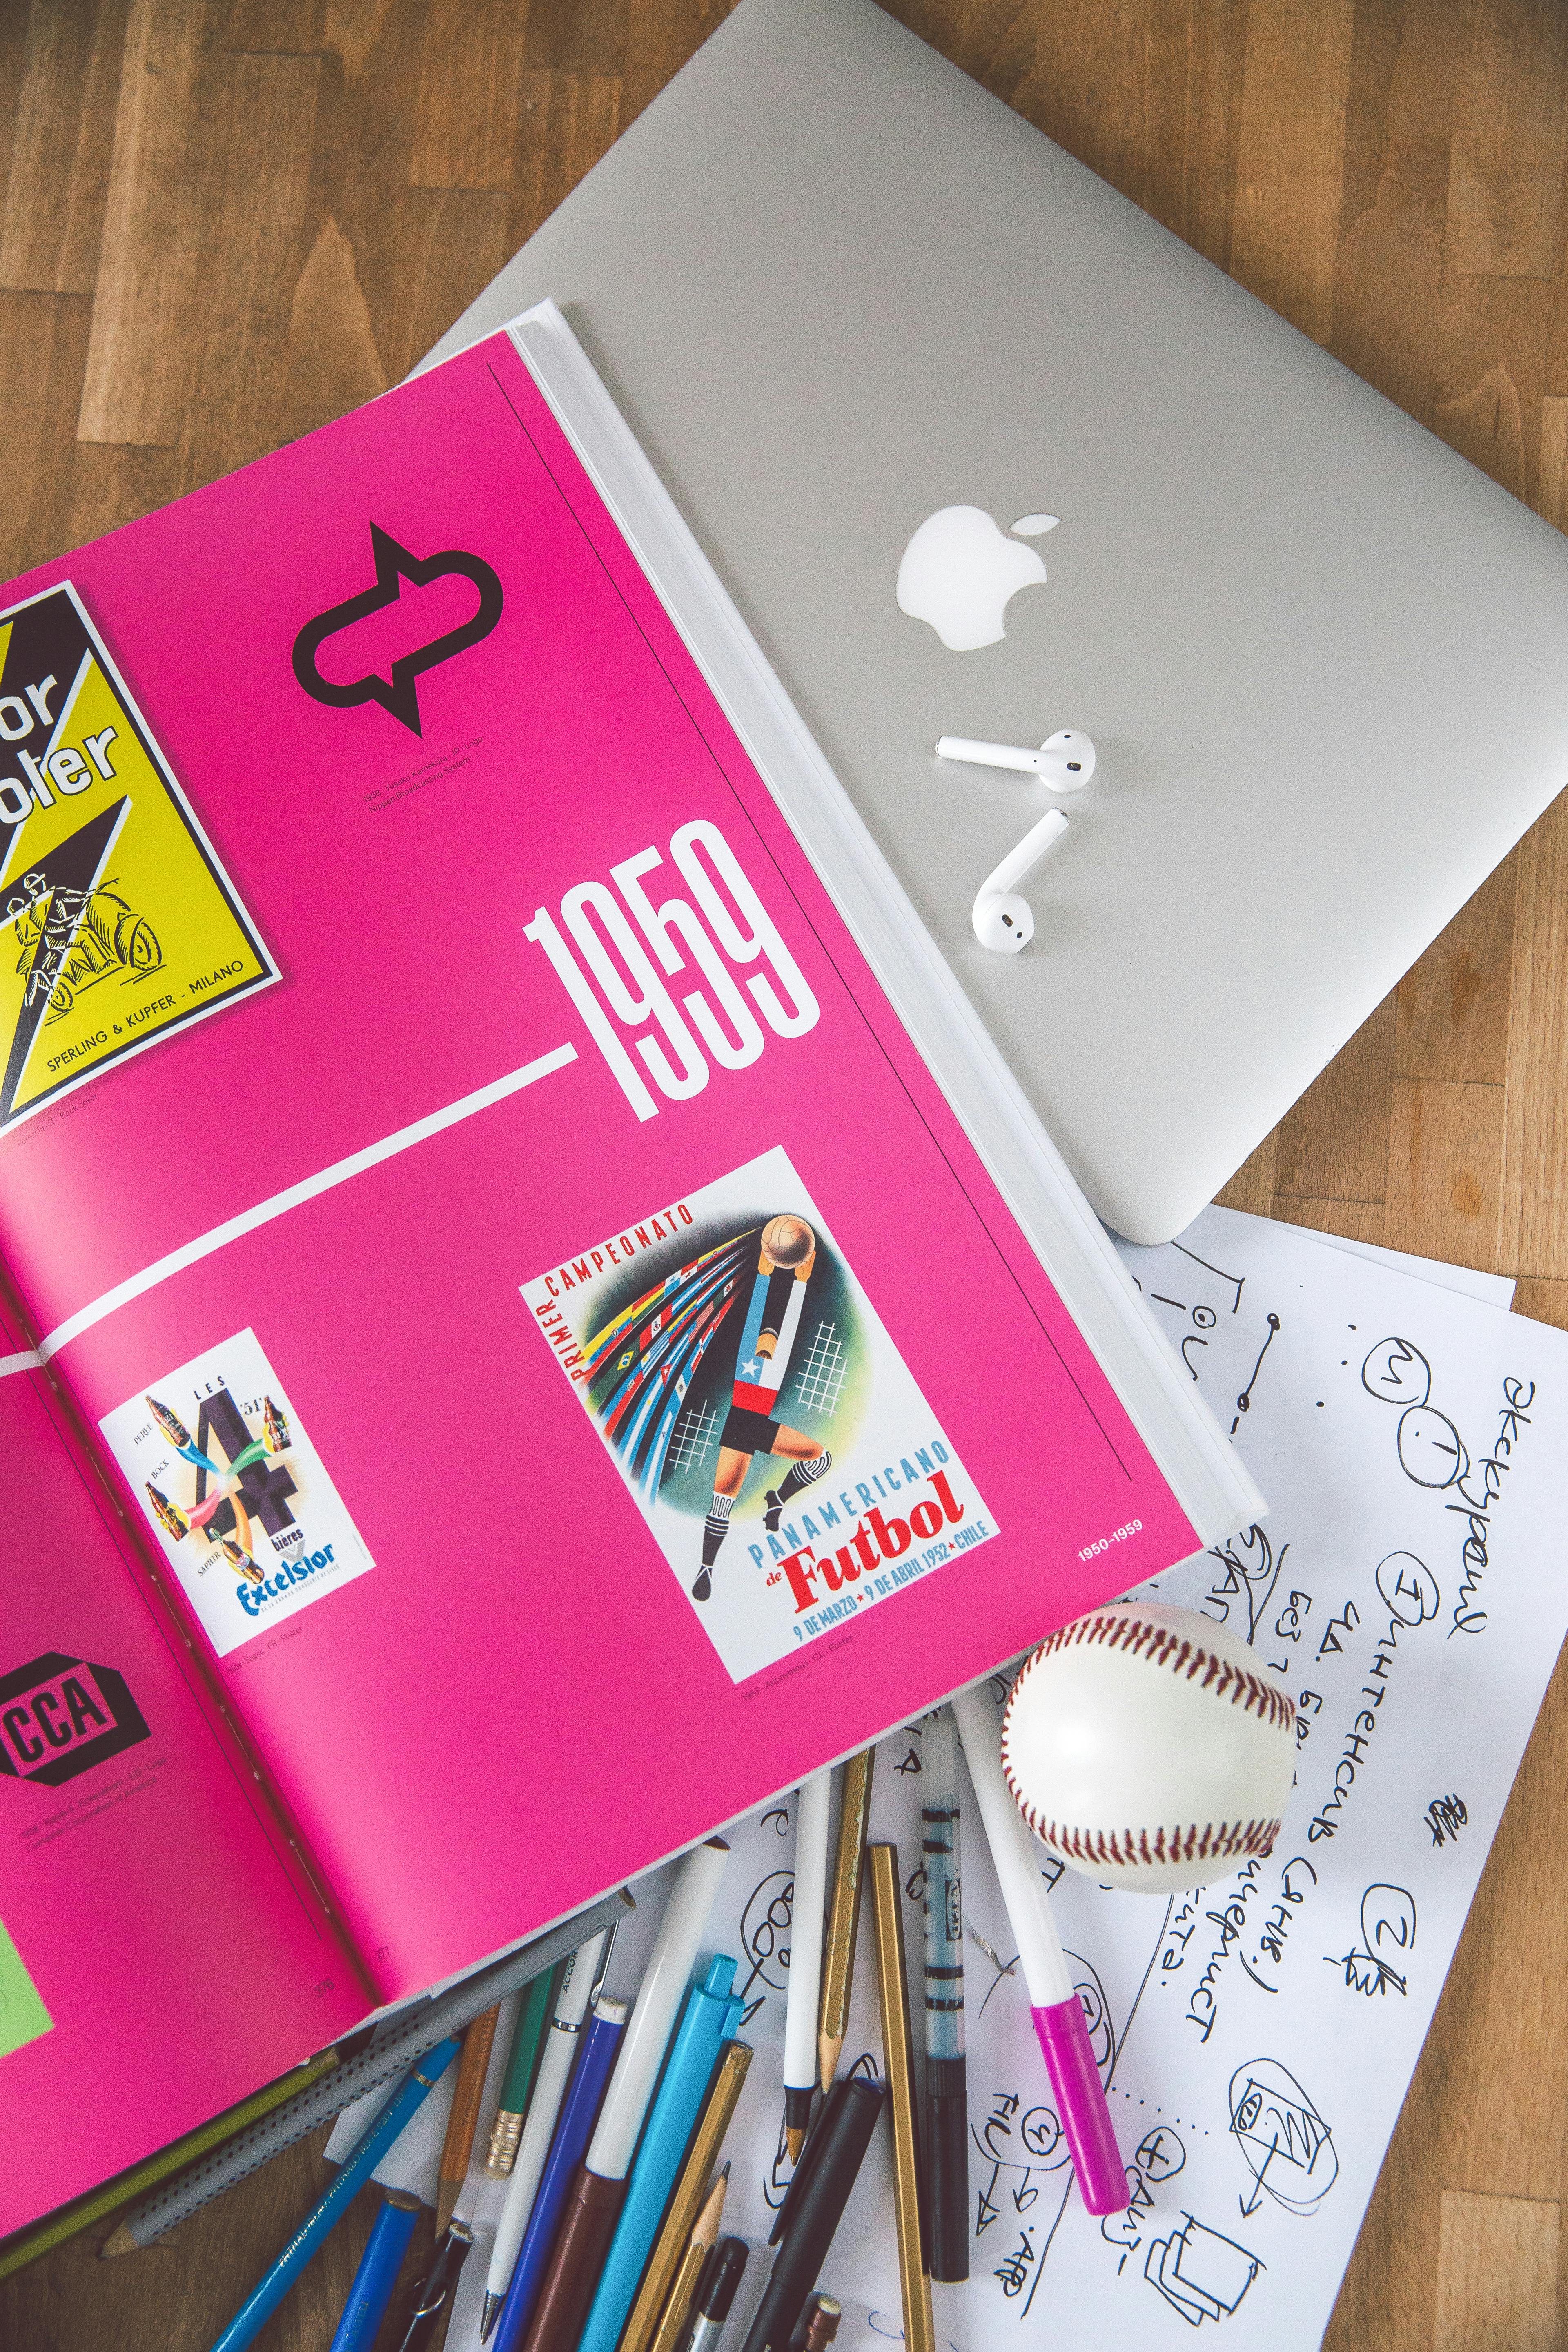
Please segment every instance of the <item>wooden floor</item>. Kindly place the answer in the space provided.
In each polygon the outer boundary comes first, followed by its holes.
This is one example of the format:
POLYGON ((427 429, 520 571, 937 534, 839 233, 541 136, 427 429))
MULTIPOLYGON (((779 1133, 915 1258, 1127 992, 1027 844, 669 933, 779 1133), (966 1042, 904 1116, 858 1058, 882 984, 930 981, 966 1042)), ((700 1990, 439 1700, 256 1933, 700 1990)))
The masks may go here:
MULTIPOLYGON (((58 553, 276 446, 395 383, 717 24, 725 0, 0 0, 0 578, 58 553)), ((909 25, 1550 520, 1568 528, 1568 206, 1562 199, 1568 94, 1568 0, 896 0, 909 25)), ((1222 1197, 1244 1208, 1519 1276, 1521 1310, 1568 1326, 1568 802, 1557 804, 1253 1157, 1222 1197)), ((1560 1671, 1513 1796, 1329 2332, 1332 2352, 1531 2352, 1564 2340, 1561 2229, 1568 2064, 1568 1675, 1560 1671)), ((298 2149, 156 2249, 109 2265, 81 2239, 0 2288, 0 2347, 15 2352, 189 2352, 209 2342, 326 2177, 314 2150, 298 2149)), ((323 2352, 363 2235, 355 2215, 258 2341, 274 2352, 323 2352)))

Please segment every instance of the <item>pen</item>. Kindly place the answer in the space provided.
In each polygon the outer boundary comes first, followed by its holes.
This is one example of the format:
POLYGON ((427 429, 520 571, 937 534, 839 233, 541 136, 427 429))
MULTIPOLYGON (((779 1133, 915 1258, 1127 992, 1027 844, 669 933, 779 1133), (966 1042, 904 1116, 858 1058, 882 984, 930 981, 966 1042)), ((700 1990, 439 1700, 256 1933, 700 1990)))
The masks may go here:
POLYGON ((519 2147, 560 1978, 559 1970, 533 1980, 523 1991, 485 2161, 485 2171, 491 2179, 505 2179, 511 2173, 519 2147))
POLYGON ((842 2306, 837 2299, 828 2294, 820 2294, 815 2298, 805 2337, 805 2352, 824 2352, 836 2337, 842 2316, 842 2306))
POLYGON ((1083 2011, 1067 1967, 1028 1830, 1007 1789, 1000 1760, 1000 1731, 984 1684, 951 1702, 1021 1963, 1035 2025, 1084 2203, 1097 2216, 1127 2209, 1130 2193, 1083 2011))
POLYGON ((935 2352, 934 2323, 924 2246, 923 2200, 915 2114, 911 2036, 908 2003, 897 1848, 880 1842, 868 1848, 877 1934, 880 2015, 894 2153, 894 2200, 906 2352, 935 2352))
POLYGON ((726 2164, 713 2186, 693 2229, 649 2352, 674 2352, 687 2327, 692 2301, 706 2263, 715 2244, 725 2200, 730 2168, 726 2164))
POLYGON ((720 2149, 746 2079, 752 2054, 752 2046, 737 2040, 726 2043, 667 2213, 617 2347, 617 2352, 644 2352, 657 2326, 720 2149))
MULTIPOLYGON (((609 1937, 605 1930, 568 1958, 559 1976, 542 1981, 559 1986, 531 2089, 521 2092, 527 2116, 509 2159, 510 2178, 490 2253, 480 2326, 480 2342, 486 2342, 500 2312, 551 2147, 588 2007, 609 1937)), ((516 2062, 516 2041, 502 2098, 511 2089, 510 2072, 516 2062)), ((492 2130, 490 2145, 493 2158, 497 2137, 492 2130)), ((493 2162, 487 2160, 486 2171, 493 2174, 493 2162)))
POLYGON ((859 1911, 862 1868, 875 1750, 870 1748, 850 1759, 845 1766, 831 1906, 822 1964, 822 2005, 819 2038, 820 2083, 825 2094, 832 2084, 846 2033, 859 1911))
POLYGON ((367 2352, 378 2336, 422 2202, 408 2191, 386 2190, 329 2347, 329 2352, 367 2352))
POLYGON ((689 1989, 658 2086, 642 2131, 623 2205, 576 2352, 615 2352, 697 2120, 705 2105, 719 2057, 746 2005, 732 1990, 736 1962, 727 1955, 716 1955, 701 1985, 689 1989))
POLYGON ((561 2212, 587 2148, 621 2043, 629 2010, 627 2001, 601 1994, 594 2001, 593 2013, 574 2067, 499 2321, 493 2352, 515 2352, 523 2344, 552 2255, 561 2212))
POLYGON ((824 2109, 805 2152, 807 2179, 797 2193, 793 2182, 788 2224, 742 2352, 786 2352, 796 2321, 828 2252, 885 2102, 884 2084, 853 2074, 836 2085, 833 2099, 824 2109))
MULTIPOLYGON (((466 2029, 438 2170, 437 2212, 437 2235, 445 2235, 467 2176, 497 2024, 499 2006, 492 2006, 475 2018, 466 2029)), ((549 1977, 542 1980, 548 1990, 549 1977)))
POLYGON ((626 2192, 628 2169, 690 1971, 717 1894, 730 1848, 715 1838, 695 1848, 679 1865, 586 2158, 568 2192, 558 2233, 526 2341, 526 2352, 574 2352, 626 2192))
POLYGON ((330 2187, 214 2345, 213 2352, 243 2352, 280 2302, 387 2149, 392 2146, 458 2052, 458 2040, 451 2036, 433 2049, 416 2066, 349 2155, 330 2187))
POLYGON ((786 2142, 791 2163, 797 2161, 809 2123, 819 2063, 815 2044, 817 2029, 831 1803, 831 1771, 821 1772, 801 1787, 797 1798, 795 1853, 787 1990, 784 2074, 786 2142))
POLYGON ((924 1868, 925 2151, 931 2277, 941 2282, 962 2282, 969 2274, 968 2140, 957 1734, 951 1714, 944 1708, 925 1722, 921 1743, 922 1851, 924 1868))
POLYGON ((452 2221, 443 2236, 431 2269, 422 2285, 410 2325, 399 2346, 399 2352, 427 2352, 444 2326, 455 2295, 461 2271, 473 2243, 473 2230, 461 2221, 452 2221))
POLYGON ((713 2261, 700 2282, 696 2306, 696 2320, 686 2352, 715 2352, 750 2255, 746 2240, 730 2236, 720 2242, 713 2261))

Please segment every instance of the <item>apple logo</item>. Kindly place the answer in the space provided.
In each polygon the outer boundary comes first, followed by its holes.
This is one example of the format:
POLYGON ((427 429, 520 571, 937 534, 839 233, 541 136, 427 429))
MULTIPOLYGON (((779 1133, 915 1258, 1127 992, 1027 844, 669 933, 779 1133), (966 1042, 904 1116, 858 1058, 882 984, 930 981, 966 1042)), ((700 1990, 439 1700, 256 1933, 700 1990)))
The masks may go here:
POLYGON ((905 614, 928 623, 949 650, 972 650, 995 643, 1005 636, 1004 612, 1017 590, 1047 582, 1047 568, 1037 550, 1017 543, 1021 538, 1037 537, 1056 527, 1060 518, 1046 513, 1026 514, 1011 525, 1012 537, 1004 533, 986 511, 970 505, 953 505, 931 514, 918 527, 902 554, 897 578, 897 603, 905 614))

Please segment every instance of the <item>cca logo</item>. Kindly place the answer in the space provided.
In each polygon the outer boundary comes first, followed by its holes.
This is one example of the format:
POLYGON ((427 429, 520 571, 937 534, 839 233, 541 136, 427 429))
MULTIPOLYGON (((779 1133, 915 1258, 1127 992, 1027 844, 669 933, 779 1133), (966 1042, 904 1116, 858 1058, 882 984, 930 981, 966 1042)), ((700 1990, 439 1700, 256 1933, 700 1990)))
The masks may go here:
POLYGON ((45 1654, 0 1679, 0 1773, 55 1788, 151 1736, 149 1728, 120 1673, 57 1653, 45 1654))

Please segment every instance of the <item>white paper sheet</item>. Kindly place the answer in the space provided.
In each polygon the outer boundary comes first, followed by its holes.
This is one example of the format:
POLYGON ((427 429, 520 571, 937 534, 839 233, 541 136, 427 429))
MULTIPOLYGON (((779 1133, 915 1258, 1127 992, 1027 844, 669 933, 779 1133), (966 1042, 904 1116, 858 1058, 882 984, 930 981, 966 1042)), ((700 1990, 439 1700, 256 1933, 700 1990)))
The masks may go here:
MULTIPOLYGON (((1067 2347, 1157 2352, 1216 2324, 1234 2351, 1293 2352, 1318 2345, 1568 1618, 1560 1529, 1568 1462, 1568 1337, 1300 1230, 1213 1209, 1173 1245, 1124 1253, 1146 1295, 1271 1501, 1266 1528, 1149 1587, 1240 1630, 1296 1695, 1305 1732, 1287 1825, 1272 1856, 1192 1896, 1115 1895, 1042 1861, 1095 2032, 1134 2197, 1128 2213, 1095 2222, 1075 2196, 1021 1982, 997 1969, 1013 1949, 972 1801, 963 1827, 972 2130, 970 2283, 934 2291, 939 2342, 955 2352, 1067 2347)), ((753 2011, 742 2030, 757 2053, 726 2151, 734 2162, 723 2226, 754 2249, 725 2344, 737 2348, 768 2270, 765 2234, 783 2188, 781 2074, 794 1822, 783 1810, 740 1825, 709 1948, 734 1951, 753 2011)), ((819 2283, 845 2303, 844 2352, 868 2352, 901 2336, 887 2137, 878 2135, 819 2283)), ((919 2036, 919 1727, 879 1750, 872 1834, 899 1842, 919 2036)), ((479 2229, 447 2344, 471 2352, 500 2189, 477 2184, 479 2147, 462 2208, 479 2229)), ((432 2197, 447 2100, 437 2094, 383 2172, 432 2197)), ((612 1958, 610 1989, 633 1992, 660 1913, 665 1873, 654 1873, 612 1958)), ((864 1913, 846 2066, 864 2052, 879 2071, 873 1933, 864 1913)), ((363 2127, 359 2116, 334 2134, 334 2154, 363 2127)))

